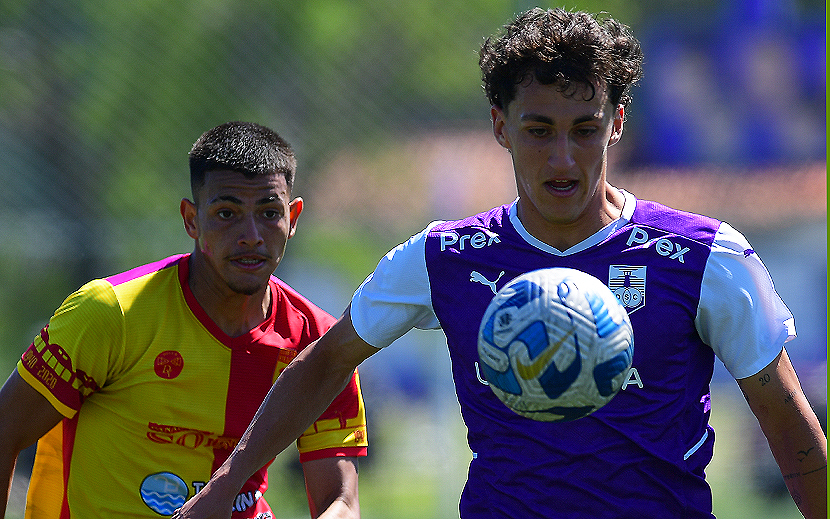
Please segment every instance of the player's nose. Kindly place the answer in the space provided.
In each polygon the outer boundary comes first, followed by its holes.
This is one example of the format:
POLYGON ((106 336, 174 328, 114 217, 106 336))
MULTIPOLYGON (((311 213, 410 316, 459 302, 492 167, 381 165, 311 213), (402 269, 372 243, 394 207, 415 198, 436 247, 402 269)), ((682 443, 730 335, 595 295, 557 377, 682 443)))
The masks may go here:
POLYGON ((256 246, 264 242, 263 234, 258 224, 254 215, 247 215, 241 219, 239 233, 238 241, 241 245, 252 246, 256 246))
POLYGON ((549 149, 548 163, 551 168, 555 170, 565 170, 570 168, 575 165, 573 155, 572 144, 568 135, 561 132, 551 139, 551 143, 549 149))

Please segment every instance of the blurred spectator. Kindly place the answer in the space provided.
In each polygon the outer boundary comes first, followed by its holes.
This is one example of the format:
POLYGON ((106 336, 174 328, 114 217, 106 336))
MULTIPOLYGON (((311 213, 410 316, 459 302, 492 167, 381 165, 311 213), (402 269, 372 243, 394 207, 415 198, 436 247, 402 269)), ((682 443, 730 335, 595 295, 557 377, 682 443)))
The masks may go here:
POLYGON ((683 166, 711 163, 742 166, 821 160, 825 157, 825 78, 824 17, 806 15, 791 1, 734 0, 722 3, 715 12, 676 11, 653 20, 643 32, 642 43, 649 60, 646 64, 646 76, 635 108, 637 123, 650 135, 632 158, 637 163, 646 165, 683 166))

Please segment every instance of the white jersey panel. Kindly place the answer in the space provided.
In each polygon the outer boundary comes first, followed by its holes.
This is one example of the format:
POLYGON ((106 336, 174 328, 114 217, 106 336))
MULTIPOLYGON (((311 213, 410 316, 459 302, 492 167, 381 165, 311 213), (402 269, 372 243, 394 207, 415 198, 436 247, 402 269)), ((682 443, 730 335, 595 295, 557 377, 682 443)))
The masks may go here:
POLYGON ((702 280, 700 299, 695 325, 703 341, 711 346, 732 376, 738 379, 754 375, 768 365, 780 353, 784 343, 796 336, 793 316, 774 289, 772 280, 766 268, 743 235, 727 223, 722 223, 717 232, 702 280))
POLYGON ((430 229, 441 222, 433 222, 423 231, 413 236, 406 242, 389 251, 380 261, 374 272, 367 277, 354 293, 351 303, 351 319, 356 332, 367 343, 378 348, 384 348, 413 328, 428 329, 438 329, 440 325, 432 307, 430 287, 425 258, 425 240, 430 229))

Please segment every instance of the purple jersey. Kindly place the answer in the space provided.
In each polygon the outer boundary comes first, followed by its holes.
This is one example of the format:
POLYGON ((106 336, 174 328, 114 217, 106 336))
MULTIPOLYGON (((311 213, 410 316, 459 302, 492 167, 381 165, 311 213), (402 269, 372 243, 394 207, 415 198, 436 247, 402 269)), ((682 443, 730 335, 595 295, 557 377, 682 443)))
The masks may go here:
POLYGON ((530 236, 515 216, 515 204, 503 206, 460 221, 437 223, 388 254, 356 293, 352 305, 354 327, 368 343, 383 346, 413 326, 442 328, 447 338, 456 390, 474 456, 459 507, 463 518, 568 517, 712 517, 712 497, 703 471, 713 455, 714 432, 709 425, 709 389, 716 351, 736 377, 750 376, 766 366, 794 333, 791 316, 772 288, 768 274, 741 235, 718 220, 674 210, 627 195, 623 217, 576 247, 561 253, 530 236), (523 272, 550 267, 568 267, 582 270, 604 281, 626 306, 634 331, 634 358, 622 391, 608 404, 585 418, 563 423, 538 422, 516 415, 498 400, 483 380, 478 365, 477 336, 481 318, 496 290, 523 272), (741 298, 750 300, 740 309, 732 309, 741 298))

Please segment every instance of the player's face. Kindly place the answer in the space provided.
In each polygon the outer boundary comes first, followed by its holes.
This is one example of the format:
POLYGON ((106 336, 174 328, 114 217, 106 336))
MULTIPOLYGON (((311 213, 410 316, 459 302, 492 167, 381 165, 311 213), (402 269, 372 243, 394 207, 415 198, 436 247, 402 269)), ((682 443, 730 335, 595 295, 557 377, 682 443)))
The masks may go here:
POLYGON ((514 100, 503 110, 493 108, 492 115, 494 133, 499 143, 511 152, 519 197, 519 216, 523 224, 534 236, 555 246, 574 245, 572 237, 578 241, 592 234, 616 217, 607 217, 605 174, 608 147, 618 141, 622 131, 623 111, 609 102, 605 88, 597 88, 592 98, 588 86, 579 86, 573 95, 563 95, 555 85, 544 85, 535 80, 519 86, 514 100))
POLYGON ((196 240, 196 254, 207 272, 202 273, 217 290, 249 295, 265 291, 270 276, 282 259, 288 239, 294 235, 298 216, 302 210, 302 198, 291 199, 285 178, 282 174, 263 175, 247 178, 240 172, 220 170, 207 172, 204 184, 196 196, 197 202, 182 200, 182 212, 188 234, 196 240))

